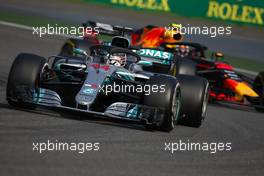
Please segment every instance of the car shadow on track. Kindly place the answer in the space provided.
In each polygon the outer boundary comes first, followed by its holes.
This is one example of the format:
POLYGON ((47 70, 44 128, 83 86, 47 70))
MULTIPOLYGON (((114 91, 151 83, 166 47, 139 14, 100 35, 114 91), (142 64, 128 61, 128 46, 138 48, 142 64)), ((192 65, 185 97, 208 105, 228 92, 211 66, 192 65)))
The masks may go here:
POLYGON ((10 105, 6 102, 0 102, 0 109, 6 109, 20 111, 37 114, 38 115, 44 115, 52 117, 66 119, 75 120, 102 125, 108 125, 112 126, 125 128, 132 129, 149 132, 161 132, 159 131, 148 128, 145 128, 144 125, 140 124, 137 124, 125 121, 121 119, 103 118, 99 118, 94 115, 88 114, 81 116, 77 113, 78 114, 70 113, 65 113, 47 109, 42 107, 38 108, 35 110, 26 109, 12 106, 10 105))
POLYGON ((235 104, 229 103, 225 103, 219 102, 217 103, 210 103, 210 106, 217 107, 228 108, 226 109, 241 111, 249 112, 258 114, 261 112, 256 111, 254 108, 254 107, 242 105, 235 104))

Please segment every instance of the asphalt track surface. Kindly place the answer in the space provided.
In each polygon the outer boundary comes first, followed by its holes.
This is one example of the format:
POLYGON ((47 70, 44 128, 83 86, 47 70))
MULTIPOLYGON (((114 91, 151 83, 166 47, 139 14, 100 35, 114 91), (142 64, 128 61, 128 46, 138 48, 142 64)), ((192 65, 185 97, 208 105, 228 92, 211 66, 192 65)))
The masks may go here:
MULTIPOLYGON (((126 25, 130 27, 139 28, 149 24, 163 26, 165 26, 172 22, 182 23, 186 27, 188 23, 194 26, 216 26, 212 23, 206 24, 199 22, 199 20, 191 19, 192 20, 181 18, 178 20, 173 17, 164 16, 163 14, 146 13, 146 14, 139 11, 137 12, 121 9, 104 8, 104 6, 92 5, 93 4, 85 5, 82 3, 63 3, 63 0, 53 1, 49 0, 43 1, 28 0, 27 2, 16 0, 6 1, 0 0, 0 11, 37 17, 42 17, 72 24, 80 24, 87 20, 91 20, 96 21, 118 25, 126 25)), ((232 35, 219 36, 216 38, 212 38, 208 36, 200 35, 185 36, 185 40, 199 42, 208 46, 210 50, 217 51, 221 51, 228 55, 258 60, 264 62, 263 53, 264 37, 262 29, 256 30, 249 30, 246 28, 236 28, 232 27, 232 35)), ((217 26, 221 26, 221 24, 216 24, 217 26)))
POLYGON ((34 53, 46 57, 57 53, 65 39, 58 36, 48 36, 41 38, 35 36, 29 31, 0 25, 0 32, 0 111, 0 175, 99 175, 169 175, 222 175, 264 175, 264 153, 264 116, 250 108, 236 109, 210 105, 205 123, 199 129, 181 126, 177 126, 172 132, 168 133, 156 131, 147 131, 141 126, 95 119, 88 116, 82 118, 78 116, 66 114, 60 114, 42 109, 31 111, 12 108, 5 100, 5 89, 9 70, 12 62, 17 54, 24 52, 34 53), (164 150, 164 142, 179 142, 179 140, 203 143, 204 142, 232 142, 232 151, 219 151, 215 154, 199 151, 178 151, 172 154, 164 150), (33 142, 46 142, 47 140, 65 142, 100 142, 100 151, 87 151, 82 154, 72 151, 47 151, 41 154, 33 150, 33 142))

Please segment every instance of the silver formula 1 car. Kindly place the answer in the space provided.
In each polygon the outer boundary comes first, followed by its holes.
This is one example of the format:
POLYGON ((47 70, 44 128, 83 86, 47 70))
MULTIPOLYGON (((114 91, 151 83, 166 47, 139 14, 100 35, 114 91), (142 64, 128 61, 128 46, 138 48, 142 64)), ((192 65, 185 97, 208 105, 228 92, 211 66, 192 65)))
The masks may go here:
POLYGON ((178 79, 172 76, 142 71, 140 67, 149 63, 144 62, 138 54, 127 49, 110 46, 98 45, 91 47, 88 54, 83 50, 77 49, 74 51, 78 56, 64 57, 66 56, 52 56, 47 59, 37 55, 25 53, 19 54, 15 59, 13 63, 9 74, 6 93, 6 98, 10 105, 33 109, 40 106, 66 111, 86 113, 98 117, 115 118, 137 123, 145 124, 145 126, 164 131, 171 131, 178 123, 194 127, 199 127, 205 117, 207 104, 208 84, 205 79, 193 76, 183 75, 178 79))

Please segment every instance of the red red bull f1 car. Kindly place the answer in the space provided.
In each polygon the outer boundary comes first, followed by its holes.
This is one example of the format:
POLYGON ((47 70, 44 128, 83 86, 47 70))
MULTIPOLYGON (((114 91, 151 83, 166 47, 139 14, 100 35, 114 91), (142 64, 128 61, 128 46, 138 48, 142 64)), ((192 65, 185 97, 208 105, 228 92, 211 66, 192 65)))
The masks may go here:
MULTIPOLYGON (((233 66, 223 60, 223 53, 217 52, 212 54, 211 58, 206 58, 205 53, 207 47, 197 43, 179 42, 180 43, 175 43, 175 47, 172 49, 164 49, 170 51, 174 53, 176 59, 181 60, 191 60, 196 66, 196 74, 206 78, 209 81, 211 90, 210 93, 210 100, 214 102, 218 101, 222 101, 239 104, 240 105, 250 105, 255 106, 256 110, 263 111, 264 105, 264 72, 260 72, 254 79, 248 75, 243 74, 235 70, 233 66)), ((188 73, 188 67, 187 69, 187 75, 188 73)), ((193 74, 193 71, 189 72, 193 74)))

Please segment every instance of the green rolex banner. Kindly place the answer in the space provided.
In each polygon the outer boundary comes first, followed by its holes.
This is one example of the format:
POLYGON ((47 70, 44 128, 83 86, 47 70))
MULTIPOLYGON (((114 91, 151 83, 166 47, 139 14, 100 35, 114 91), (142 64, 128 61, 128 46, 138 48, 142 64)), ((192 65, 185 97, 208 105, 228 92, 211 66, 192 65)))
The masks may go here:
POLYGON ((230 1, 225 0, 221 0, 215 1, 217 0, 212 0, 208 2, 208 9, 207 7, 206 17, 211 18, 219 19, 234 22, 264 26, 264 21, 263 23, 264 15, 264 1, 262 0, 253 0, 255 1, 249 0, 239 0, 241 1, 236 0, 230 1))
POLYGON ((205 18, 216 19, 236 23, 240 24, 260 26, 264 26, 264 0, 211 0, 150 0, 84 0, 88 2, 91 1, 99 3, 109 4, 118 7, 125 7, 135 9, 140 9, 167 12, 173 13, 179 15, 191 17, 200 17, 205 18))

